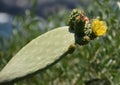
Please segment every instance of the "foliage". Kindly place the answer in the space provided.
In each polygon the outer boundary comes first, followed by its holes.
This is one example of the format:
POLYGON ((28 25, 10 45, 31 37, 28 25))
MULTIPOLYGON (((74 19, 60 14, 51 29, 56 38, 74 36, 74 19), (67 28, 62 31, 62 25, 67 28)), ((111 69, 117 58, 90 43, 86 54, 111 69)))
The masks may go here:
MULTIPOLYGON (((91 42, 87 45, 82 47, 78 46, 74 53, 63 58, 60 62, 48 69, 36 75, 32 76, 31 77, 18 82, 14 85, 65 85, 84 85, 84 82, 89 82, 89 80, 95 80, 95 81, 100 79, 100 81, 104 82, 104 80, 111 83, 111 84, 112 85, 119 85, 120 83, 120 77, 119 79, 120 73, 120 60, 119 58, 120 46, 119 44, 120 42, 119 32, 120 33, 119 27, 120 28, 119 22, 120 24, 120 9, 117 4, 118 0, 94 0, 94 4, 91 5, 86 8, 87 15, 91 18, 93 18, 98 16, 107 22, 108 30, 107 29, 107 34, 103 37, 91 42)), ((42 19, 38 17, 35 17, 33 13, 30 12, 32 11, 26 11, 26 15, 24 16, 19 16, 19 15, 14 18, 13 26, 14 26, 13 32, 12 39, 6 39, 0 38, 1 42, 0 43, 0 68, 1 70, 4 66, 13 55, 15 55, 19 49, 34 38, 43 33, 56 27, 63 26, 65 25, 65 23, 67 16, 67 11, 62 11, 58 12, 58 14, 51 16, 49 16, 47 20, 42 19)), ((94 84, 86 83, 86 85, 100 85, 98 84, 94 84)), ((110 85, 110 84, 104 84, 106 85, 110 85)))

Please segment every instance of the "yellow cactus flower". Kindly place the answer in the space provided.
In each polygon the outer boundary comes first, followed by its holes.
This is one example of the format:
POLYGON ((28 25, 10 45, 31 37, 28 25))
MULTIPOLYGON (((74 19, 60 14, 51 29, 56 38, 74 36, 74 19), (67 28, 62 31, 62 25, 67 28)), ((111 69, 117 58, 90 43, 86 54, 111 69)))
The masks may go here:
POLYGON ((92 22, 92 29, 93 33, 97 36, 101 36, 105 34, 107 30, 107 27, 104 21, 100 21, 99 19, 94 19, 92 22))

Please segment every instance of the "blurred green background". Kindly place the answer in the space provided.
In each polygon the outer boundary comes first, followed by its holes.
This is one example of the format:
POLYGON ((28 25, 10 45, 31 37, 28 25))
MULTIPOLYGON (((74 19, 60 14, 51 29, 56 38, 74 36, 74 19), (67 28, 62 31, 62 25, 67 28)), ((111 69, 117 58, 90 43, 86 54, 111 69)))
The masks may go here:
MULTIPOLYGON (((66 56, 60 61, 55 65, 37 74, 30 77, 17 82, 13 85, 120 85, 120 65, 119 67, 120 61, 120 54, 119 56, 120 50, 120 1, 118 0, 88 0, 90 1, 84 0, 82 0, 76 4, 75 7, 80 8, 82 8, 86 13, 86 14, 90 19, 95 18, 98 16, 104 20, 106 21, 108 27, 107 34, 103 37, 101 37, 95 40, 90 42, 89 44, 85 46, 81 46, 77 47, 77 48, 73 54, 66 56)), ((30 5, 31 3, 31 9, 26 10, 24 16, 23 14, 19 14, 15 15, 12 19, 12 31, 10 35, 8 35, 9 37, 4 36, 0 34, 0 70, 4 67, 11 58, 24 46, 33 39, 42 34, 54 28, 67 25, 68 16, 72 8, 62 8, 58 10, 56 10, 52 13, 42 17, 36 15, 36 8, 37 10, 36 4, 37 4, 35 0, 31 0, 30 5)))

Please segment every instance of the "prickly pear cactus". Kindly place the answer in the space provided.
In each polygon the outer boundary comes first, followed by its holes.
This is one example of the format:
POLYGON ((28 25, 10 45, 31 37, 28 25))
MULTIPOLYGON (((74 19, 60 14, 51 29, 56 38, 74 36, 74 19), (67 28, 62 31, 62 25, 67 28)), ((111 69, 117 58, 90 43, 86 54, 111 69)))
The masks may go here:
POLYGON ((34 73, 40 70, 44 69, 53 64, 57 61, 62 57, 68 54, 68 53, 72 53, 75 49, 76 48, 76 44, 82 45, 86 45, 89 41, 95 39, 96 37, 104 35, 107 29, 106 25, 104 21, 97 19, 99 18, 93 19, 90 23, 88 17, 86 16, 84 12, 78 9, 74 9, 71 13, 69 17, 68 26, 56 28, 56 29, 46 33, 40 36, 33 40, 21 49, 8 63, 2 70, 0 73, 0 83, 4 83, 13 81, 29 75, 34 73))
POLYGON ((0 82, 7 82, 15 80, 33 73, 35 72, 46 68, 62 57, 66 55, 67 55, 67 51, 71 43, 74 43, 74 37, 73 33, 70 33, 68 28, 70 28, 67 26, 63 26, 65 27, 56 28, 56 29, 46 33, 40 36, 33 40, 20 50, 8 63, 2 70, 0 73, 0 82))

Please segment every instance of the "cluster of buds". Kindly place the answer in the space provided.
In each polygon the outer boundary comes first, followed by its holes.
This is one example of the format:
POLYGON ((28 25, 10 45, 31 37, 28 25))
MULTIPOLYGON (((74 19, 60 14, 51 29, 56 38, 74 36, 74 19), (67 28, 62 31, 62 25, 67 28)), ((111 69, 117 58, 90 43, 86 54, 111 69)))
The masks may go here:
POLYGON ((104 21, 100 21, 97 17, 95 20, 94 18, 90 24, 89 19, 87 16, 86 17, 84 11, 78 9, 74 9, 71 13, 69 17, 69 24, 68 22, 70 31, 74 32, 75 34, 75 43, 79 44, 80 45, 84 45, 86 44, 91 40, 95 39, 96 37, 104 35, 107 29, 107 27, 104 21))

